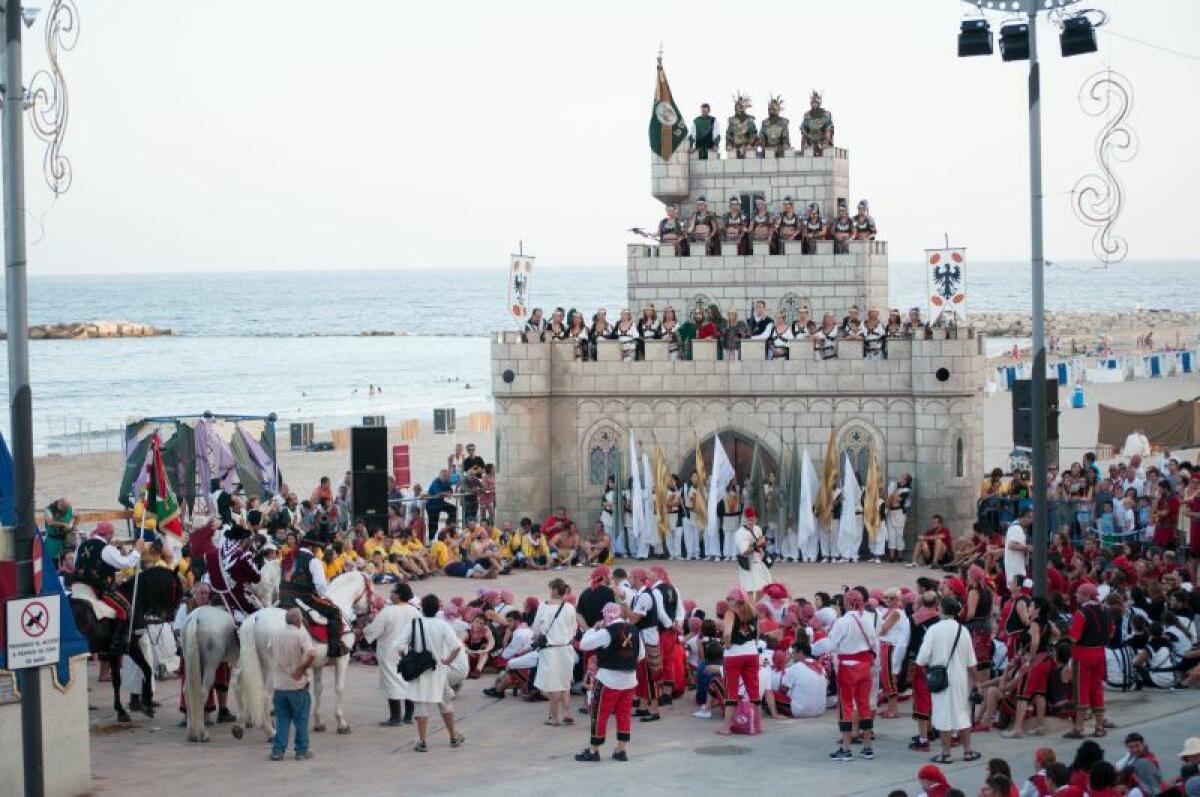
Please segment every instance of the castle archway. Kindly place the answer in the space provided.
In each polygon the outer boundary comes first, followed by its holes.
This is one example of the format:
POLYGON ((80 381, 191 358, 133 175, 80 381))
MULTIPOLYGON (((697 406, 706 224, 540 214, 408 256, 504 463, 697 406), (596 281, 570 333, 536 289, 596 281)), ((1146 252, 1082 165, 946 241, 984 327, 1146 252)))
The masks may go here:
MULTIPOLYGON (((756 445, 759 450, 764 480, 767 473, 779 474, 778 463, 775 453, 764 443, 751 436, 732 430, 726 430, 719 433, 726 454, 734 468, 739 483, 744 483, 751 473, 756 445)), ((693 445, 683 458, 678 474, 684 482, 689 481, 696 468, 695 462, 696 453, 693 445)), ((712 471, 714 436, 710 435, 701 442, 700 446, 705 468, 705 473, 711 475, 712 471)))

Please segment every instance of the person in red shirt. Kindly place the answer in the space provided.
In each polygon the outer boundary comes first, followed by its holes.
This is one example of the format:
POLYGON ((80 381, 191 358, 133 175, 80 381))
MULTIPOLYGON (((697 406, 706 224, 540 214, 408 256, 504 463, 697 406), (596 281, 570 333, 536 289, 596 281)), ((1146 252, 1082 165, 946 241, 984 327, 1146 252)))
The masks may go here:
POLYGON ((1106 736, 1104 717, 1104 684, 1106 672, 1105 645, 1112 635, 1113 622, 1108 610, 1099 604, 1097 587, 1089 582, 1078 586, 1075 592, 1077 608, 1073 615, 1069 628, 1069 635, 1072 641, 1072 665, 1077 698, 1073 728, 1064 738, 1084 738, 1083 729, 1090 708, 1095 724, 1094 737, 1106 736))
POLYGON ((913 559, 909 566, 914 567, 920 564, 925 563, 932 567, 944 563, 951 550, 952 539, 950 530, 944 526, 944 520, 942 516, 935 514, 932 518, 932 527, 917 537, 914 549, 913 559))
POLYGON ((555 512, 546 518, 541 525, 541 532, 548 540, 553 545, 556 536, 573 523, 566 512, 565 508, 560 506, 556 508, 555 512))
POLYGON ((1051 557, 1049 565, 1047 569, 1047 588, 1050 593, 1066 593, 1069 589, 1069 582, 1062 570, 1066 568, 1062 560, 1056 557, 1051 557))
POLYGON ((917 776, 920 786, 924 790, 926 797, 944 797, 952 788, 940 768, 932 764, 927 764, 918 771, 917 776))
POLYGON ((1172 488, 1170 481, 1163 479, 1159 482, 1159 495, 1152 513, 1155 524, 1152 540, 1153 545, 1173 550, 1177 547, 1177 531, 1178 519, 1181 503, 1179 498, 1172 488))

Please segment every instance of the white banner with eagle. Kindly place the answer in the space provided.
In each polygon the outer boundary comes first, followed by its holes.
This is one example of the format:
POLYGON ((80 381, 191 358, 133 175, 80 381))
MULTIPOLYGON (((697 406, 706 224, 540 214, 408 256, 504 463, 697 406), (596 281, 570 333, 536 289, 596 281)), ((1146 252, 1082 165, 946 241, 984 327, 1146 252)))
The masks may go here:
POLYGON ((509 283, 509 310, 519 329, 524 329, 524 325, 528 321, 530 312, 529 293, 529 283, 534 266, 535 257, 522 254, 512 254, 510 260, 509 283))
POLYGON ((926 262, 929 305, 929 323, 934 324, 940 321, 947 323, 952 320, 957 326, 966 322, 965 263, 965 248, 926 249, 926 262))

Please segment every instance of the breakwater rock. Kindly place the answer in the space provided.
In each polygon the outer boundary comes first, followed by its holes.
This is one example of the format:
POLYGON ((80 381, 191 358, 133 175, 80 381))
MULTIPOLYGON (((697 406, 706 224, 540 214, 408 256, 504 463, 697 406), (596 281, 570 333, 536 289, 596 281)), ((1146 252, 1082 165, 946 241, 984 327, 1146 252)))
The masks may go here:
MULTIPOLYGON (((1140 335, 1155 329, 1178 327, 1200 326, 1200 312, 1182 312, 1152 309, 1121 312, 1047 312, 1045 316, 1046 335, 1069 336, 1097 336, 1105 334, 1133 334, 1140 335)), ((972 312, 969 318, 970 324, 990 336, 997 337, 1027 337, 1032 335, 1030 314, 1018 312, 972 312)))
MULTIPOLYGON (((178 333, 172 328, 165 328, 122 320, 101 320, 88 322, 72 322, 38 325, 34 325, 29 328, 29 336, 31 340, 75 340, 105 338, 173 336, 178 333)), ((4 339, 7 333, 0 331, 0 339, 4 339)))

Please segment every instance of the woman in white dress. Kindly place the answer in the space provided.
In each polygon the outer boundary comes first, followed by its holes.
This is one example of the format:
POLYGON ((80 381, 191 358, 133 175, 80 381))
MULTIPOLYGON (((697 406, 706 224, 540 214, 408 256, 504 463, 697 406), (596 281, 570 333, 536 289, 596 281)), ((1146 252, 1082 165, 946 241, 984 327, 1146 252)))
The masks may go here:
POLYGON ((535 647, 539 646, 537 668, 533 685, 549 699, 549 717, 545 724, 555 726, 575 723, 569 711, 570 691, 577 656, 572 645, 577 624, 575 608, 565 600, 569 587, 563 579, 557 578, 550 582, 550 599, 539 606, 532 627, 536 640, 535 647))
POLYGON ((379 723, 384 727, 393 727, 402 725, 401 710, 405 696, 405 683, 396 669, 400 658, 400 639, 404 628, 411 628, 412 621, 420 616, 420 611, 410 603, 414 595, 408 583, 402 582, 396 584, 391 594, 391 603, 382 609, 362 632, 367 643, 376 642, 376 658, 380 676, 380 684, 386 695, 389 709, 389 718, 379 723))
POLYGON ((977 663, 969 632, 956 620, 963 608, 956 597, 946 597, 941 600, 941 620, 927 630, 915 662, 928 671, 931 666, 946 666, 949 685, 944 691, 932 693, 932 725, 939 731, 942 742, 942 753, 933 759, 935 763, 949 763, 951 759, 951 742, 953 731, 957 731, 963 750, 963 761, 977 761, 982 755, 973 750, 971 740, 970 672, 974 671, 977 663))
POLYGON ((750 595, 753 603, 757 603, 760 590, 772 581, 770 573, 763 560, 767 541, 760 527, 756 525, 756 512, 752 506, 748 506, 743 513, 744 520, 734 535, 734 546, 738 557, 746 557, 738 560, 739 586, 750 595), (742 567, 743 562, 749 566, 742 567))
POLYGON ((436 616, 440 608, 440 602, 436 595, 428 594, 421 599, 421 612, 422 616, 402 627, 398 644, 401 655, 413 650, 430 650, 436 661, 436 667, 424 672, 416 680, 404 682, 404 698, 414 701, 419 737, 413 748, 418 752, 427 752, 427 735, 429 714, 436 706, 449 734, 451 747, 460 747, 466 739, 456 731, 452 704, 445 701, 450 668, 462 654, 462 646, 452 627, 445 621, 436 616))

